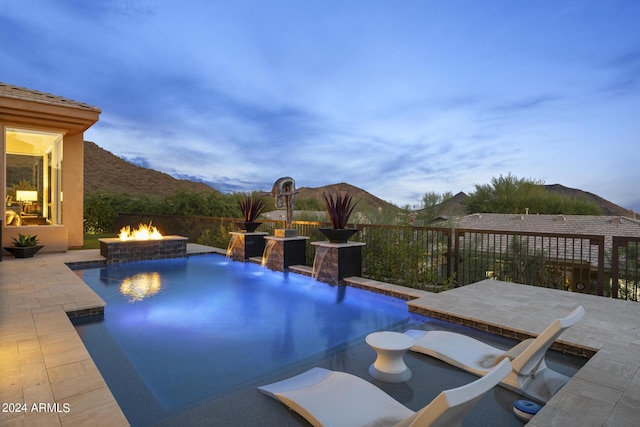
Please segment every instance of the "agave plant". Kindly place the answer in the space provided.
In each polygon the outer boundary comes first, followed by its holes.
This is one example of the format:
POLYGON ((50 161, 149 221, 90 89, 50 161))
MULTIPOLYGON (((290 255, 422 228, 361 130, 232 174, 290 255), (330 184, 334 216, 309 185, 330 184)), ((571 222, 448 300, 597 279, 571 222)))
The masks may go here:
POLYGON ((35 246, 39 243, 36 235, 33 236, 29 235, 18 234, 18 238, 13 237, 13 242, 14 246, 19 247, 28 247, 35 246))
POLYGON ((245 222, 255 222, 259 215, 263 213, 266 207, 265 203, 263 198, 257 196, 251 195, 246 195, 243 201, 241 198, 238 202, 245 222))
POLYGON ((323 197, 330 221, 334 229, 344 229, 357 203, 353 201, 352 195, 342 194, 337 194, 335 195, 324 193, 323 197))

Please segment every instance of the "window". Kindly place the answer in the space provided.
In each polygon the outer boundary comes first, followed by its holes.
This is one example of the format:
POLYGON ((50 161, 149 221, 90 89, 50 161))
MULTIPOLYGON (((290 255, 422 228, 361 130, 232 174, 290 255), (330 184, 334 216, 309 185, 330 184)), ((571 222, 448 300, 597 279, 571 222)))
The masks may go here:
POLYGON ((62 157, 63 135, 59 133, 55 133, 9 128, 5 129, 5 198, 6 202, 5 211, 6 226, 62 224, 62 157))

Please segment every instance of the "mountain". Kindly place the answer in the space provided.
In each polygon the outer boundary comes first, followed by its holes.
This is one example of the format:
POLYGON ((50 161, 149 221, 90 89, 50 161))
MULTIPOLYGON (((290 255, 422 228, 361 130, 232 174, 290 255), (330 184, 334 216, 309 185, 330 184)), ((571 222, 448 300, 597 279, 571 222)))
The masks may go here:
MULTIPOLYGON (((220 192, 206 183, 193 181, 188 179, 177 179, 165 173, 133 164, 101 148, 93 142, 85 141, 84 178, 85 194, 100 192, 136 195, 145 195, 168 196, 178 191, 199 192, 220 192)), ((362 189, 346 183, 339 183, 316 188, 300 187, 297 197, 301 199, 316 199, 322 202, 322 194, 326 192, 335 193, 345 192, 352 195, 356 202, 377 210, 398 213, 403 212, 400 208, 373 195, 362 189)), ((594 194, 577 189, 565 187, 559 184, 545 185, 546 190, 574 198, 582 197, 597 204, 602 210, 604 215, 632 216, 630 211, 594 194)), ((461 192, 445 202, 439 208, 439 216, 449 218, 466 214, 464 203, 469 196, 461 192)))
POLYGON ((439 213, 438 217, 445 218, 451 218, 463 216, 467 214, 466 209, 465 202, 469 196, 463 192, 459 192, 452 198, 444 201, 436 208, 439 213))
MULTIPOLYGON (((551 185, 544 185, 546 191, 557 193, 565 197, 576 199, 583 199, 593 203, 601 209, 603 215, 612 216, 628 216, 632 217, 631 211, 613 203, 599 196, 582 190, 566 187, 559 184, 553 184, 551 185)), ((460 192, 451 199, 447 200, 437 207, 442 218, 449 218, 466 215, 466 208, 465 206, 466 200, 469 196, 463 192, 460 192)))
POLYGON ((116 156, 92 142, 85 141, 84 150, 84 188, 85 194, 100 192, 107 193, 119 193, 135 195, 144 195, 167 196, 179 191, 208 192, 219 192, 205 183, 177 179, 167 174, 147 168, 135 165, 116 156))
POLYGON ((311 199, 323 200, 322 195, 325 193, 338 194, 343 193, 350 194, 355 202, 377 209, 394 209, 400 211, 400 208, 373 195, 362 189, 346 183, 339 183, 315 188, 305 187, 298 188, 299 194, 295 197, 302 199, 310 198, 311 199))
POLYGON ((630 216, 631 214, 630 210, 626 209, 592 193, 577 189, 565 187, 559 184, 545 185, 547 191, 558 193, 563 196, 575 199, 582 198, 593 203, 594 203, 600 207, 604 215, 611 216, 630 216))
MULTIPOLYGON (((134 164, 117 156, 89 141, 85 141, 84 152, 84 180, 85 194, 100 192, 118 194, 167 196, 179 191, 208 192, 220 192, 204 182, 199 182, 187 179, 178 179, 167 174, 142 166, 134 164)), ((340 183, 317 188, 311 188, 305 187, 299 188, 298 198, 314 198, 321 201, 323 192, 346 192, 352 195, 355 201, 374 208, 391 209, 400 210, 394 205, 384 201, 361 189, 346 183, 340 183)))

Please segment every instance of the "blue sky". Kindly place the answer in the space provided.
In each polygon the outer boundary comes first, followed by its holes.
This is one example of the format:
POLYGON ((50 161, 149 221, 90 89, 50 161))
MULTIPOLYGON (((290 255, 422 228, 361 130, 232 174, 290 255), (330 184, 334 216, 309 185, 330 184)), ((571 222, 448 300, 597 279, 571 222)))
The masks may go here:
POLYGON ((194 0, 98 0, 0 0, 0 81, 60 95, 102 108, 101 120, 86 133, 84 138, 130 161, 180 177, 192 177, 211 182, 222 191, 269 189, 277 178, 291 175, 299 186, 315 187, 341 182, 351 183, 400 206, 417 204, 425 192, 472 192, 475 184, 487 184, 494 177, 510 174, 592 192, 624 207, 640 210, 640 2, 632 0, 584 1, 468 1, 194 0))

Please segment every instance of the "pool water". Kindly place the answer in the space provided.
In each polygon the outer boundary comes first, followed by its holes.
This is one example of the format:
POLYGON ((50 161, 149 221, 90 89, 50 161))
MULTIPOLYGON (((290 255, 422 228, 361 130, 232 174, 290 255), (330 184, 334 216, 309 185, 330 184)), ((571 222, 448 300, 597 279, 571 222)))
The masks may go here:
MULTIPOLYGON (((76 329, 131 425, 158 427, 220 425, 298 426, 308 424, 280 403, 259 393, 255 387, 286 378, 316 366, 347 372, 368 380, 414 411, 421 409, 442 391, 474 381, 477 377, 436 359, 412 352, 405 354, 405 361, 414 374, 411 380, 400 384, 386 383, 371 379, 367 371, 376 354, 365 342, 366 335, 379 330, 444 329, 472 336, 505 350, 516 344, 513 340, 430 318, 409 313, 404 301, 350 287, 331 286, 302 275, 274 272, 251 263, 229 262, 221 255, 205 255, 178 259, 119 264, 101 268, 80 269, 75 271, 106 303, 104 320, 76 325, 76 329)), ((495 387, 474 408, 464 422, 464 427, 505 426, 523 426, 513 415, 512 406, 521 396, 502 387, 495 387)), ((548 351, 546 361, 554 369, 572 377, 585 360, 548 351)))
POLYGON ((163 409, 170 412, 241 385, 257 377, 363 338, 370 332, 398 328, 411 322, 405 302, 355 288, 330 286, 302 275, 274 272, 250 263, 227 262, 222 256, 197 256, 181 259, 127 263, 101 268, 77 270, 77 274, 106 302, 104 321, 76 326, 91 353, 100 352, 105 342, 114 341, 163 409), (94 340, 98 346, 92 350, 94 340))

